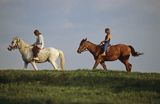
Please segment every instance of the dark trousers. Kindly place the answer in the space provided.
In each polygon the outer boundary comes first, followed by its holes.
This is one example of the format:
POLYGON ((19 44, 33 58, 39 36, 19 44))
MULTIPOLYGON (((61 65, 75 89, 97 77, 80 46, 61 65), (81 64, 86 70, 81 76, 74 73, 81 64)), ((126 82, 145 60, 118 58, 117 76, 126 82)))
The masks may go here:
POLYGON ((40 48, 36 46, 35 45, 32 49, 33 55, 33 57, 38 57, 38 54, 40 50, 40 48))

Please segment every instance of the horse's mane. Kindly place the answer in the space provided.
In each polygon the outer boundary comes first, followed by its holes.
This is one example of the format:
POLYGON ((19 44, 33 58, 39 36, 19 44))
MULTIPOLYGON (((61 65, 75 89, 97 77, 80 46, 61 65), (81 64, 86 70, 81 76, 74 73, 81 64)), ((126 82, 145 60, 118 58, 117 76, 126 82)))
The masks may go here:
POLYGON ((14 39, 13 40, 21 39, 17 36, 12 38, 14 39))
POLYGON ((12 38, 14 39, 12 40, 18 40, 18 39, 24 44, 27 46, 32 46, 27 43, 21 38, 17 36, 12 38))
POLYGON ((98 47, 102 47, 101 46, 100 44, 96 44, 92 42, 88 41, 86 42, 90 42, 88 43, 92 44, 98 47))
POLYGON ((98 46, 98 45, 90 41, 86 41, 94 45, 98 46))

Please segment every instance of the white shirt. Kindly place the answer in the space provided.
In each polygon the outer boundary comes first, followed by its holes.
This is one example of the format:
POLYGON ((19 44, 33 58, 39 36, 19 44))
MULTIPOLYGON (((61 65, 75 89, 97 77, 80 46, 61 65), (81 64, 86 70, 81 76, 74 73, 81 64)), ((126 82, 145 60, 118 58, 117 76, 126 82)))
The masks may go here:
POLYGON ((44 47, 44 39, 42 35, 38 35, 36 40, 35 45, 39 47, 41 49, 45 48, 44 47))

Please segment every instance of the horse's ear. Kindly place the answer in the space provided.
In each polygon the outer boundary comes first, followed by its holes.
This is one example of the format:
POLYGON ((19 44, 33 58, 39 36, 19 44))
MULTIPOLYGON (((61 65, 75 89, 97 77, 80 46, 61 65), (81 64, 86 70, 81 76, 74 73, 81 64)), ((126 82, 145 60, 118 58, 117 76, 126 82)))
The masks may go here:
POLYGON ((17 35, 16 37, 13 37, 13 40, 17 40, 18 39, 17 35))
POLYGON ((20 42, 20 38, 17 38, 17 42, 20 42))
POLYGON ((20 40, 20 38, 16 36, 16 37, 13 38, 13 40, 17 40, 18 43, 20 40))
POLYGON ((87 41, 87 38, 85 38, 84 41, 87 41))
POLYGON ((17 37, 13 37, 13 40, 17 39, 15 38, 17 37))

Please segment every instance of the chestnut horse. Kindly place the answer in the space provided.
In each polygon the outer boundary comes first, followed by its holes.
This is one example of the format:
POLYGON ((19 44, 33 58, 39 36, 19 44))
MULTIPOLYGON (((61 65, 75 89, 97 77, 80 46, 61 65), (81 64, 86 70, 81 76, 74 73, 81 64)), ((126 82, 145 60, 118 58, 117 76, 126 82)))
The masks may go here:
POLYGON ((126 69, 127 72, 131 72, 132 64, 130 64, 128 60, 129 60, 130 54, 135 57, 144 54, 142 53, 136 52, 132 46, 123 44, 119 44, 108 47, 108 54, 107 52, 106 56, 102 56, 101 54, 103 53, 103 49, 102 47, 104 46, 97 45, 89 41, 86 40, 88 39, 83 39, 80 43, 79 47, 77 51, 79 53, 83 52, 88 50, 94 57, 95 61, 95 63, 93 67, 94 70, 98 65, 100 63, 105 70, 107 70, 107 68, 105 64, 105 61, 114 61, 118 59, 125 65, 126 69))

